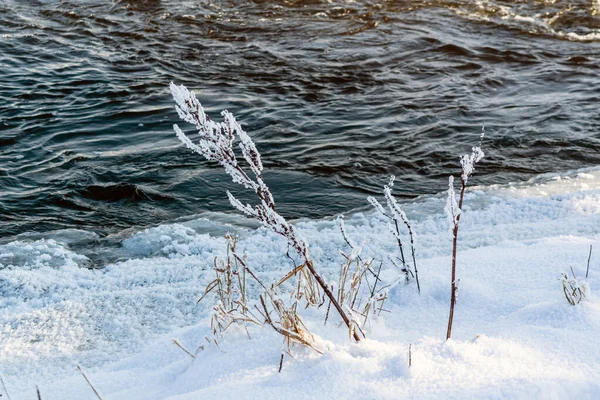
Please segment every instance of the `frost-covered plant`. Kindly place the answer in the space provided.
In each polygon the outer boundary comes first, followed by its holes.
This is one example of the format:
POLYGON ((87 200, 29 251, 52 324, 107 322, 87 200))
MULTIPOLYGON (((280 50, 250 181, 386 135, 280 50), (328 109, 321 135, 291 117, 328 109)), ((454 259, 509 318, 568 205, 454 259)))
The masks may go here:
POLYGON ((450 308, 446 339, 450 339, 451 335, 454 312, 457 296, 458 287, 456 277, 457 244, 459 225, 462 214, 462 210, 465 191, 467 186, 468 180, 472 173, 475 165, 484 157, 484 153, 481 148, 481 141, 484 135, 483 130, 482 132, 479 145, 472 148, 471 154, 463 155, 460 160, 461 166, 461 187, 458 204, 456 200, 456 194, 454 190, 454 177, 450 175, 447 200, 445 208, 446 213, 450 222, 451 230, 453 238, 451 278, 451 291, 450 308))
POLYGON ((572 267, 571 269, 572 276, 570 279, 567 273, 562 273, 561 281, 563 289, 563 292, 567 301, 574 306, 580 303, 586 296, 589 290, 589 285, 585 282, 580 282, 576 277, 572 267))
MULTIPOLYGON (((199 140, 195 143, 175 124, 174 129, 180 141, 193 151, 203 156, 208 160, 218 162, 231 177, 233 181, 255 192, 258 198, 258 205, 244 204, 227 191, 227 196, 234 207, 249 216, 253 217, 265 226, 286 239, 290 247, 297 251, 303 262, 297 269, 307 268, 309 272, 301 282, 302 286, 296 294, 318 293, 305 298, 309 305, 318 305, 320 287, 336 309, 350 331, 353 325, 350 319, 314 266, 307 243, 290 223, 276 211, 274 199, 262 175, 263 167, 260 155, 253 141, 241 127, 232 114, 227 111, 222 112, 223 122, 216 122, 208 118, 196 96, 184 86, 171 83, 170 88, 176 104, 176 109, 181 119, 194 125, 199 132, 199 140), (242 155, 247 164, 247 169, 242 168, 234 151, 234 142, 237 138, 242 155)), ((356 341, 360 341, 360 337, 356 332, 353 336, 356 341)))
MULTIPOLYGON (((415 279, 417 286, 418 293, 420 294, 420 285, 415 253, 414 232, 412 227, 405 213, 401 208, 392 194, 392 190, 396 176, 391 175, 388 185, 384 186, 383 192, 389 212, 384 209, 384 208, 374 197, 370 196, 367 199, 376 210, 385 217, 389 219, 388 228, 396 240, 399 250, 399 257, 398 259, 401 263, 400 271, 404 272, 407 283, 412 275, 415 279), (405 257, 402 239, 400 231, 400 227, 402 224, 407 228, 410 242, 411 254, 413 267, 412 270, 405 257)), ((398 266, 394 260, 394 257, 388 257, 394 265, 398 266)))

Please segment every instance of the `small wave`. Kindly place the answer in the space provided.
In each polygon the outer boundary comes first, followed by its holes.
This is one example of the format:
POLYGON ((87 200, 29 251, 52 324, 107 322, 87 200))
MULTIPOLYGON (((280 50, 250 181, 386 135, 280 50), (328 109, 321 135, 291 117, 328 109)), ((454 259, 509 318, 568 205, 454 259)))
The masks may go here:
POLYGON ((118 183, 120 184, 104 185, 90 185, 78 192, 81 196, 91 200, 114 202, 124 200, 132 202, 136 202, 150 200, 168 200, 173 199, 171 196, 162 194, 144 186, 127 183, 118 183))

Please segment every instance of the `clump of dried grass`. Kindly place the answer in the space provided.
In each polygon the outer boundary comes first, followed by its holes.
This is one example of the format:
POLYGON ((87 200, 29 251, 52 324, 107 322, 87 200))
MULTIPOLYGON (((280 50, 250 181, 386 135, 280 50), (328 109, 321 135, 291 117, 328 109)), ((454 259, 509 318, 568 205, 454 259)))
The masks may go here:
POLYGON ((316 346, 315 339, 306 326, 297 312, 298 303, 294 302, 291 306, 286 306, 285 302, 276 295, 274 290, 267 290, 264 294, 260 296, 260 302, 265 320, 276 332, 283 336, 282 351, 279 368, 281 372, 284 356, 284 352, 293 358, 291 353, 292 345, 297 344, 304 346, 320 354, 323 354, 316 346), (272 314, 276 314, 276 319, 273 318, 272 314))
POLYGON ((228 232, 225 236, 227 244, 227 255, 224 260, 215 256, 213 267, 216 277, 206 287, 204 293, 197 302, 201 302, 208 294, 213 293, 217 296, 217 301, 212 310, 211 321, 212 341, 218 345, 218 340, 229 327, 233 325, 243 326, 247 332, 247 324, 262 325, 261 321, 253 314, 248 304, 247 287, 247 275, 248 269, 245 262, 245 257, 240 257, 236 252, 238 237, 228 232))
MULTIPOLYGON (((319 293, 311 279, 310 273, 301 265, 296 267, 271 287, 267 287, 247 265, 247 255, 241 256, 236 252, 237 236, 227 232, 225 236, 227 243, 227 256, 223 259, 215 258, 213 269, 215 273, 215 279, 206 286, 204 293, 198 302, 202 301, 210 294, 216 295, 216 303, 213 307, 211 322, 212 338, 207 340, 217 345, 224 332, 233 325, 243 326, 250 338, 247 328, 247 324, 261 325, 268 324, 278 333, 283 336, 283 345, 280 366, 281 371, 284 353, 291 356, 291 349, 294 344, 305 346, 321 354, 315 343, 315 339, 297 313, 298 306, 303 299, 307 303, 319 301, 319 293), (295 275, 297 279, 297 285, 292 294, 292 305, 287 305, 277 294, 277 288, 295 275), (247 277, 254 280, 263 290, 257 301, 250 300, 247 293, 247 277), (254 314, 253 309, 259 313, 254 314)), ((197 355, 193 354, 179 343, 174 341, 176 345, 193 358, 197 355)))
POLYGON ((366 242, 360 245, 356 245, 349 237, 346 231, 343 219, 340 215, 338 222, 343 238, 351 249, 350 255, 340 251, 340 253, 346 262, 341 264, 339 274, 337 286, 337 298, 339 303, 342 304, 352 318, 352 326, 349 331, 350 335, 355 334, 357 329, 364 336, 364 329, 369 320, 370 316, 380 314, 383 309, 383 305, 387 297, 387 289, 390 285, 377 287, 381 283, 380 275, 382 263, 376 272, 373 271, 372 266, 374 259, 362 260, 361 254, 366 242), (373 283, 370 282, 369 276, 373 277, 373 283))

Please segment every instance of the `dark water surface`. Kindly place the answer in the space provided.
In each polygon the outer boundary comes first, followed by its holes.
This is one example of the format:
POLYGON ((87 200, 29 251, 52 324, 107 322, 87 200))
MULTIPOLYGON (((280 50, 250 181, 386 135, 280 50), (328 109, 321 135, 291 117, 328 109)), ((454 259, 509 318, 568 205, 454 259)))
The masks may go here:
POLYGON ((171 128, 178 121, 167 86, 171 80, 191 86, 209 113, 215 116, 225 107, 235 114, 256 141, 281 212, 286 216, 320 218, 366 205, 365 195, 379 191, 387 173, 398 175, 397 193, 406 197, 445 190, 447 174, 458 172, 457 156, 477 142, 483 123, 488 134, 484 144, 487 156, 473 181, 478 185, 523 180, 539 173, 572 169, 600 164, 600 1, 319 1, 124 1, 94 0, 64 1, 0 0, 0 236, 4 242, 19 234, 77 228, 104 235, 128 228, 154 225, 207 210, 231 211, 223 191, 227 188, 239 193, 219 168, 182 148, 171 128))

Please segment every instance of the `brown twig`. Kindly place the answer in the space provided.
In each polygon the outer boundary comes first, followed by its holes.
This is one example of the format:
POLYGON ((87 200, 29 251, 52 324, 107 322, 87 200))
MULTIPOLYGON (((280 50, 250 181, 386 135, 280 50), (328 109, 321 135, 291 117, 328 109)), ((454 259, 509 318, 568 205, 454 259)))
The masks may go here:
POLYGON ((282 352, 279 365, 278 373, 280 373, 282 370, 284 357, 284 353, 282 352))
POLYGON ((172 339, 173 344, 174 344, 184 352, 189 355, 192 359, 195 359, 197 357, 189 351, 176 339, 172 339))

